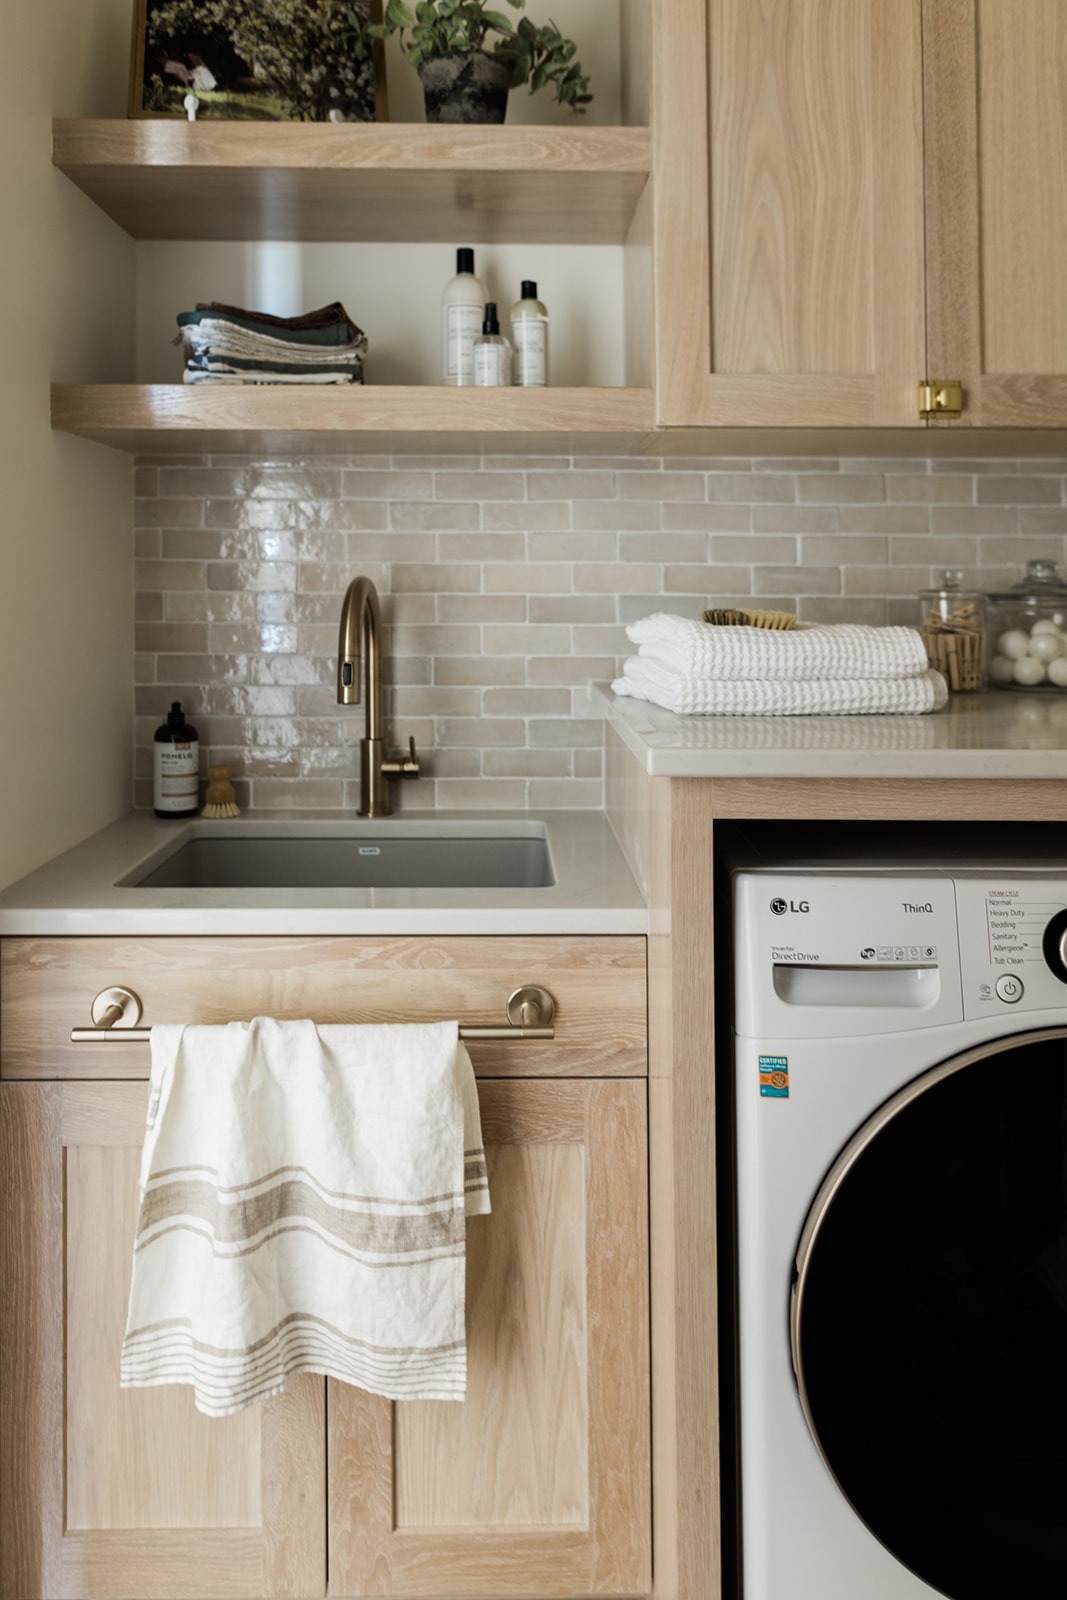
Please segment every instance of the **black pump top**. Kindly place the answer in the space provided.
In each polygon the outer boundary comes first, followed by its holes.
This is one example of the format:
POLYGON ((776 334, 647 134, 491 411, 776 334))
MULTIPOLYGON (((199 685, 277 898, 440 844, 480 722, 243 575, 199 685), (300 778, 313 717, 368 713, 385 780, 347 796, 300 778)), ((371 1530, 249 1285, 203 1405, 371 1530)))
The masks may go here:
POLYGON ((537 282, 529 280, 523 280, 521 286, 521 299, 537 299, 537 282))
POLYGON ((197 737, 196 730, 188 724, 179 701, 174 701, 172 705, 165 724, 158 729, 156 735, 156 740, 164 740, 168 733, 172 741, 176 737, 188 739, 197 737))
POLYGON ((474 249, 467 247, 459 247, 457 251, 457 273, 474 273, 474 249))
POLYGON ((484 316, 482 332, 486 335, 496 335, 500 333, 496 302, 486 302, 484 309, 484 316))

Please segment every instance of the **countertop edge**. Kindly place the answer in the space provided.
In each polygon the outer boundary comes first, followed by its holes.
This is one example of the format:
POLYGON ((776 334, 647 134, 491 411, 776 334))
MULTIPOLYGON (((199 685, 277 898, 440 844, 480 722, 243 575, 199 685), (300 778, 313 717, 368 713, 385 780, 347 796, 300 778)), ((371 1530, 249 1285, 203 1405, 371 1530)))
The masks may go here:
POLYGON ((909 780, 990 780, 1067 781, 1067 698, 996 692, 954 698, 941 712, 911 716, 713 717, 677 714, 643 700, 615 697, 606 683, 593 685, 594 704, 648 776, 655 778, 909 780))

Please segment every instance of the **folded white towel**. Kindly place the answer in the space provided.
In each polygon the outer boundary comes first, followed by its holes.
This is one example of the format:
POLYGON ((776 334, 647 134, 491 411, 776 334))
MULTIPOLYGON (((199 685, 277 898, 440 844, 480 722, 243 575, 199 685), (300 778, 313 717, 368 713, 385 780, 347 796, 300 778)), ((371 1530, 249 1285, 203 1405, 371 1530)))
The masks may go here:
POLYGON ((929 660, 919 631, 902 626, 878 627, 857 624, 799 625, 793 630, 773 630, 744 626, 717 626, 659 612, 629 625, 626 631, 643 656, 650 656, 680 676, 716 679, 867 679, 902 678, 926 672, 929 660))
POLYGON ((259 1019, 220 1027, 153 1026, 149 1108, 129 1310, 121 1363, 122 1386, 191 1383, 199 1411, 224 1416, 281 1392, 290 1373, 323 1373, 393 1398, 460 1399, 465 1391, 465 1216, 490 1210, 474 1073, 455 1024, 344 1027, 259 1019))
POLYGON ((716 682, 703 677, 685 676, 671 672, 650 659, 630 657, 624 662, 624 674, 610 685, 616 694, 648 700, 676 713, 733 716, 771 716, 834 713, 852 714, 923 713, 939 710, 947 700, 948 688, 940 674, 931 669, 907 678, 799 679, 768 678, 761 681, 739 680, 716 682))

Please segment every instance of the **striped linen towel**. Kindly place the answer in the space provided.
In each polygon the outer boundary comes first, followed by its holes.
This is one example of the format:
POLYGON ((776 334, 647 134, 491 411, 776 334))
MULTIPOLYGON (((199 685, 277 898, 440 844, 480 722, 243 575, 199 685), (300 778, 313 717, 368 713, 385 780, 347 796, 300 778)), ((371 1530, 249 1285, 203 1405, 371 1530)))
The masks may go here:
POLYGON ((191 1384, 199 1411, 221 1417, 282 1392, 289 1374, 314 1371, 392 1398, 462 1399, 466 1389, 465 1300, 465 1217, 490 1211, 475 1079, 456 1023, 346 1026, 260 1019, 223 1026, 153 1026, 151 1080, 129 1309, 121 1360, 122 1387, 191 1384))
POLYGON ((717 626, 665 613, 656 613, 628 625, 627 635, 638 647, 638 654, 683 677, 748 680, 769 678, 862 680, 909 677, 926 672, 929 658, 919 631, 902 626, 880 627, 857 624, 798 624, 795 629, 782 631, 743 626, 717 626))
POLYGON ((624 663, 622 676, 611 683, 614 694, 650 701, 678 714, 696 714, 726 716, 782 716, 824 714, 919 714, 937 711, 947 702, 948 688, 941 674, 929 669, 906 678, 820 679, 713 680, 705 677, 683 676, 646 657, 629 657, 624 663))

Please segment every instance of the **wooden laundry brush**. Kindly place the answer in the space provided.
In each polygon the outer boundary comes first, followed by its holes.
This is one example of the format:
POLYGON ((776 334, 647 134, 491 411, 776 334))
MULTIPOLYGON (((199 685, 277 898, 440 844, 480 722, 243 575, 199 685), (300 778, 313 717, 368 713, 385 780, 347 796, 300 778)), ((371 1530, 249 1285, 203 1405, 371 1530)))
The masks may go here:
POLYGON ((780 630, 790 630, 794 628, 797 620, 795 614, 771 610, 728 608, 712 608, 703 611, 702 619, 705 623, 721 626, 748 626, 765 629, 780 630))
POLYGON ((231 779, 231 769, 225 766, 208 767, 205 802, 201 815, 205 818, 212 819, 231 818, 239 815, 240 809, 237 804, 235 792, 231 779))

